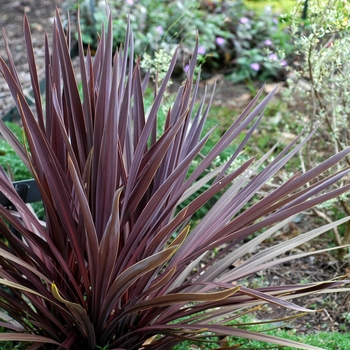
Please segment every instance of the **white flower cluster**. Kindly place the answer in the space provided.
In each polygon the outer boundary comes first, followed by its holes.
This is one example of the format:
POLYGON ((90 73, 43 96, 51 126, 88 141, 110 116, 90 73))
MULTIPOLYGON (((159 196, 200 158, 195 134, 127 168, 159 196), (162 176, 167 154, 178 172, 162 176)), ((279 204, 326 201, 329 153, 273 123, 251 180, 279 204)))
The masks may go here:
MULTIPOLYGON (((174 50, 168 54, 164 49, 160 49, 154 52, 154 57, 151 57, 149 54, 145 53, 141 61, 141 68, 146 70, 150 70, 150 73, 153 80, 159 84, 162 82, 165 77, 169 67, 171 60, 173 56, 174 50)), ((171 84, 171 81, 168 82, 171 84)))

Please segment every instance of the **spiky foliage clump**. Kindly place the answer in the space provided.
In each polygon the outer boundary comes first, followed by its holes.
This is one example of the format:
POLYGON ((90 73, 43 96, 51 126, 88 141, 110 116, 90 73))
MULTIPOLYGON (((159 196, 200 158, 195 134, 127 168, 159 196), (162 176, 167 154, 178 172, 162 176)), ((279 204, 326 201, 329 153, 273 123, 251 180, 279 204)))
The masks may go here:
POLYGON ((237 168, 231 166, 260 122, 265 107, 273 96, 274 90, 259 103, 260 92, 193 171, 189 172, 190 166, 212 133, 202 136, 202 131, 210 106, 205 95, 197 108, 195 104, 200 79, 193 83, 197 49, 190 63, 186 82, 179 88, 174 103, 168 112, 162 136, 157 136, 157 113, 177 59, 175 54, 162 84, 155 92, 154 100, 149 110, 145 111, 144 96, 148 81, 148 75, 142 80, 138 61, 134 63, 132 33, 128 30, 125 45, 113 54, 111 18, 107 31, 102 30, 96 56, 92 58, 89 50, 85 58, 80 35, 79 40, 82 93, 81 99, 70 56, 70 33, 66 37, 58 12, 55 18, 51 50, 46 36, 46 81, 45 108, 41 99, 28 20, 24 18, 24 33, 35 101, 35 114, 26 102, 5 36, 8 63, 0 59, 0 70, 8 84, 20 112, 28 146, 23 146, 1 121, 1 132, 31 171, 40 189, 46 217, 45 223, 39 221, 17 194, 4 170, 0 168, 0 190, 10 199, 17 211, 1 207, 0 280, 6 288, 0 289, 1 325, 13 332, 0 334, 0 340, 19 340, 67 349, 168 349, 184 339, 199 340, 211 334, 228 335, 265 341, 308 349, 313 347, 249 331, 228 323, 261 303, 272 303, 301 312, 309 311, 292 303, 287 299, 338 286, 341 282, 332 281, 324 283, 269 287, 253 289, 239 285, 240 280, 275 264, 310 254, 291 255, 280 259, 276 257, 320 234, 340 222, 320 228, 257 253, 247 259, 245 255, 284 225, 291 216, 314 205, 347 191, 350 185, 327 193, 323 191, 347 173, 342 171, 320 181, 315 180, 318 175, 338 162, 350 149, 345 150, 304 174, 297 173, 286 182, 253 205, 249 204, 254 195, 296 154, 311 136, 298 137, 269 163, 260 167, 271 156, 272 150, 258 161, 250 159, 237 168), (228 162, 220 168, 207 171, 215 158, 244 131, 246 135, 228 162), (200 222, 193 228, 188 225, 192 215, 221 190, 227 190, 200 222), (180 211, 178 206, 209 181, 210 187, 180 211), (200 264, 205 253, 219 246, 226 247, 200 264), (250 235, 268 227, 264 232, 249 240, 250 235), (239 266, 229 269, 238 258, 243 262, 239 266), (18 230, 16 236, 7 224, 18 230))

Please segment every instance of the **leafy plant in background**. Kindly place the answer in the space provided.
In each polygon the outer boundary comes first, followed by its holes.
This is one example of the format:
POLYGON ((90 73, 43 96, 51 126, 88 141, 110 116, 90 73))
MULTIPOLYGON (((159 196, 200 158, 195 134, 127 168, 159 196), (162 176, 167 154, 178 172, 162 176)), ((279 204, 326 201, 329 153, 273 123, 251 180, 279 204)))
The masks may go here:
MULTIPOLYGON (((133 0, 129 1, 111 1, 110 5, 115 16, 113 37, 115 47, 125 39, 124 24, 130 12, 131 26, 135 35, 135 54, 142 54, 146 52, 157 61, 160 51, 170 52, 179 44, 181 48, 176 71, 177 76, 188 69, 187 63, 192 52, 193 43, 199 33, 200 43, 198 52, 203 65, 204 71, 223 71, 236 82, 249 79, 259 79, 263 81, 283 77, 287 61, 281 58, 292 53, 292 47, 288 43, 290 39, 272 12, 268 9, 262 14, 257 14, 245 7, 243 1, 165 1, 133 0)), ((84 13, 82 17, 83 39, 88 45, 97 42, 97 34, 101 22, 105 21, 105 2, 97 2, 92 10, 89 0, 80 2, 84 13)))
POLYGON ((167 114, 163 135, 157 137, 157 116, 168 81, 176 64, 176 52, 163 82, 154 95, 154 100, 148 111, 144 109, 144 93, 147 86, 148 75, 141 81, 139 62, 134 63, 132 32, 128 29, 124 46, 112 55, 113 38, 112 21, 109 16, 107 33, 103 28, 94 60, 88 48, 86 58, 79 39, 80 67, 83 97, 81 101, 70 55, 70 35, 66 36, 58 12, 55 17, 51 49, 45 37, 46 77, 45 108, 42 104, 28 20, 24 20, 24 33, 36 108, 35 113, 28 105, 20 84, 5 35, 8 63, 0 59, 0 70, 8 84, 21 115, 28 147, 23 146, 4 123, 0 122, 1 131, 34 176, 40 189, 45 210, 46 224, 39 221, 18 195, 4 170, 0 167, 0 191, 10 198, 17 212, 0 206, 1 234, 7 243, 0 242, 0 283, 8 288, 0 289, 1 324, 10 332, 0 334, 0 340, 28 341, 37 345, 47 343, 70 349, 168 349, 183 340, 200 340, 217 335, 227 335, 308 349, 315 347, 247 330, 237 320, 261 304, 272 303, 303 313, 309 310, 292 303, 290 299, 339 286, 343 281, 328 281, 311 284, 266 287, 254 289, 240 285, 239 281, 261 270, 311 253, 276 257, 349 219, 343 219, 263 250, 253 253, 260 243, 278 231, 297 213, 349 190, 350 185, 328 192, 327 188, 347 174, 347 169, 305 188, 307 183, 335 164, 350 151, 346 149, 305 173, 298 173, 254 205, 249 205, 251 198, 297 153, 313 134, 298 137, 261 170, 261 164, 267 162, 273 150, 258 160, 250 159, 240 166, 231 167, 261 120, 264 109, 273 96, 274 90, 258 104, 262 91, 257 95, 190 175, 188 171, 193 161, 210 137, 211 131, 201 138, 201 133, 213 96, 203 98, 198 109, 193 108, 200 80, 193 86, 193 73, 195 69, 198 44, 195 49, 184 85, 179 88, 174 102, 167 114), (201 179, 197 180, 223 150, 242 133, 247 134, 227 163, 201 179), (212 197, 225 188, 224 193, 207 214, 193 229, 187 225, 192 215, 212 197), (210 180, 211 187, 178 212, 179 205, 210 180), (224 248, 208 259, 203 260, 206 253, 219 246, 224 248), (236 260, 243 261, 239 266, 229 269, 236 260), (8 228, 9 223, 18 231, 17 236, 8 228))
MULTIPOLYGON (((305 1, 299 1, 292 17, 291 30, 295 43, 298 64, 294 70, 296 79, 290 82, 290 91, 294 97, 295 89, 301 92, 303 106, 307 114, 299 116, 301 123, 310 122, 311 127, 319 122, 323 126, 319 135, 322 144, 328 149, 332 149, 337 152, 346 148, 350 143, 350 138, 348 129, 350 109, 349 98, 350 84, 348 78, 350 71, 349 59, 350 47, 349 31, 350 25, 348 18, 350 6, 347 2, 336 0, 329 0, 321 2, 310 0, 308 4, 308 17, 306 21, 301 21, 301 13, 305 1)), ((340 215, 350 215, 349 195, 344 195, 338 200, 330 201, 314 210, 325 221, 330 222, 340 215)), ((312 167, 317 159, 317 155, 321 153, 319 148, 309 145, 304 150, 303 160, 306 167, 312 167)), ((335 243, 339 245, 350 243, 350 225, 348 224, 343 236, 335 228, 334 233, 335 243)), ((343 162, 336 167, 337 171, 344 165, 350 166, 350 157, 345 157, 343 162)), ((340 260, 344 258, 346 250, 342 250, 338 256, 340 260)))
POLYGON ((258 15, 253 12, 247 14, 247 17, 241 17, 238 22, 231 22, 229 29, 233 34, 232 45, 233 49, 232 56, 235 69, 231 75, 231 79, 236 82, 248 79, 259 79, 263 81, 273 78, 283 79, 287 62, 284 58, 292 53, 292 47, 288 44, 289 38, 280 25, 278 20, 269 9, 266 9, 262 15, 258 15))
MULTIPOLYGON (((168 53, 179 43, 183 44, 186 50, 192 50, 192 44, 196 38, 198 31, 201 36, 201 41, 207 45, 207 50, 215 49, 215 37, 228 35, 220 29, 221 25, 224 21, 225 17, 224 13, 217 13, 214 15, 207 12, 205 6, 202 7, 198 1, 187 0, 182 2, 176 1, 169 1, 131 0, 129 1, 114 1, 108 2, 113 14, 118 14, 113 20, 113 35, 114 45, 116 46, 123 42, 125 38, 125 23, 130 13, 130 25, 134 32, 135 52, 139 54, 146 52, 152 53, 160 49, 165 49, 168 53)), ((82 24, 83 41, 89 44, 96 44, 96 33, 92 37, 90 32, 99 33, 101 22, 106 22, 105 9, 105 2, 97 1, 94 6, 90 6, 90 0, 85 1, 81 1, 80 5, 84 11, 82 18, 82 24), (91 17, 93 18, 94 29, 91 29, 92 22, 91 17)), ((238 4, 235 8, 239 8, 238 4)))

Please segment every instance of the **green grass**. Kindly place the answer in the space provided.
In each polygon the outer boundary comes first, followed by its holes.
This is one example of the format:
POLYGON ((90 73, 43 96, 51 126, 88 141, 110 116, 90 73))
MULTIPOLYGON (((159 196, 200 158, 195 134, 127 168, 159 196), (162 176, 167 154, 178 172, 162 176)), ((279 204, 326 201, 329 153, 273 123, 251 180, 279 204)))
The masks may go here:
MULTIPOLYGON (((17 155, 7 142, 6 140, 0 138, 0 164, 7 172, 12 180, 16 181, 30 179, 33 177, 22 161, 17 155)), ((19 141, 23 142, 23 128, 16 123, 10 122, 6 122, 6 124, 12 131, 15 134, 19 141)), ((33 203, 31 204, 34 210, 40 219, 44 219, 44 211, 42 203, 38 202, 39 203, 33 203)))
MULTIPOLYGON (((2 341, 0 344, 0 350, 23 350, 27 349, 30 344, 31 343, 25 342, 18 342, 6 341, 2 341)), ((4 328, 0 327, 0 333, 6 332, 6 330, 4 328)))
POLYGON ((296 5, 296 0, 267 0, 269 1, 263 0, 244 0, 244 4, 250 9, 255 11, 259 13, 263 12, 267 7, 270 7, 274 13, 289 13, 296 5))
MULTIPOLYGON (((27 179, 32 177, 30 173, 21 160, 14 151, 4 139, 0 139, 0 164, 10 173, 14 180, 22 180, 27 179)), ((15 123, 10 122, 6 122, 6 124, 14 133, 19 140, 23 140, 23 131, 22 127, 15 123)))
MULTIPOLYGON (((291 331, 277 331, 273 333, 271 332, 266 333, 286 339, 297 341, 302 343, 319 347, 328 350, 345 350, 349 349, 350 339, 350 333, 340 334, 342 333, 333 333, 323 332, 302 336, 297 336, 291 331)), ((298 348, 290 347, 279 347, 270 343, 265 343, 254 341, 248 341, 244 339, 238 339, 234 342, 229 342, 228 345, 232 346, 235 344, 241 344, 241 349, 266 349, 295 350, 298 348)), ((202 350, 219 349, 220 345, 214 343, 208 344, 195 344, 187 341, 173 347, 173 350, 201 349, 202 350)))
MULTIPOLYGON (((276 328, 266 332, 263 330, 267 329, 266 325, 254 325, 249 328, 250 330, 282 338, 300 342, 301 343, 316 346, 328 350, 345 350, 349 349, 350 339, 350 333, 337 333, 321 332, 305 335, 298 335, 293 329, 289 330, 284 330, 276 328)), ((256 341, 250 341, 246 339, 229 337, 227 342, 225 340, 225 346, 233 346, 239 344, 241 345, 240 349, 270 349, 295 350, 298 348, 290 347, 279 347, 271 343, 267 343, 256 341)), ((185 341, 172 348, 175 350, 199 349, 203 350, 218 349, 221 345, 215 342, 203 343, 196 343, 188 341, 185 341)))

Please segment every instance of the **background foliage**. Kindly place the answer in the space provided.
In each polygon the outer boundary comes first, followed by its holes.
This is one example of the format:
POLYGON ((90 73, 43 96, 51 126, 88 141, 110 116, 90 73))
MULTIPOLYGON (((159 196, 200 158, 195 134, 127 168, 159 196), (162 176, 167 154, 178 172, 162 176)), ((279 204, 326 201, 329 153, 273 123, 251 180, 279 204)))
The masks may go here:
MULTIPOLYGON (((181 74, 188 61, 193 49, 193 43, 199 34, 199 49, 200 59, 203 63, 204 72, 223 72, 235 82, 252 79, 258 79, 262 81, 279 78, 284 74, 288 62, 283 58, 292 52, 292 47, 289 43, 289 38, 278 18, 269 8, 262 13, 258 13, 245 7, 244 1, 194 1, 190 0, 180 1, 167 1, 131 0, 126 2, 114 1, 108 2, 115 16, 113 21, 114 29, 113 36, 115 46, 122 42, 125 36, 124 25, 129 13, 131 26, 135 35, 135 50, 136 54, 147 52, 153 57, 160 49, 170 53, 179 44, 181 49, 178 64, 177 75, 181 74)), ((104 2, 97 2, 92 6, 89 0, 81 1, 82 17, 83 41, 88 45, 96 42, 101 22, 105 21, 105 15, 104 2)))

